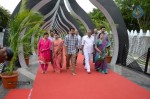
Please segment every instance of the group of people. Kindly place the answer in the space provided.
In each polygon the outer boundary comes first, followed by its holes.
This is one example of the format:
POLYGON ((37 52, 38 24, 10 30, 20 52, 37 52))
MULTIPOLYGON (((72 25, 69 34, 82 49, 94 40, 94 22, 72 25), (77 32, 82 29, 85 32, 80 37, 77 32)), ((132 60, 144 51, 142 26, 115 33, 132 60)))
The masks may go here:
POLYGON ((84 54, 84 59, 83 64, 84 62, 84 67, 89 75, 91 72, 90 60, 93 55, 93 61, 95 64, 95 70, 103 73, 106 74, 108 73, 106 60, 105 57, 108 53, 108 49, 110 46, 110 42, 108 38, 108 34, 106 33, 105 28, 106 27, 102 26, 100 31, 97 31, 97 29, 94 29, 94 31, 93 35, 91 30, 88 30, 86 35, 81 38, 78 31, 74 28, 70 28, 70 30, 68 34, 66 35, 64 40, 63 40, 59 37, 59 33, 56 32, 58 31, 53 31, 53 33, 48 32, 44 33, 44 35, 42 39, 41 37, 38 43, 38 59, 42 69, 42 73, 46 73, 47 71, 49 61, 52 64, 54 72, 60 73, 62 66, 63 68, 64 57, 63 57, 65 53, 66 59, 66 70, 68 71, 71 65, 72 75, 76 75, 76 71, 77 57, 79 52, 82 51, 83 56, 84 54), (54 34, 54 38, 53 36, 54 34))
POLYGON ((42 73, 46 73, 47 71, 48 65, 50 61, 53 67, 54 71, 60 73, 60 68, 62 68, 63 62, 63 43, 64 43, 62 39, 60 37, 59 39, 59 34, 55 31, 53 35, 54 35, 54 39, 51 33, 51 36, 48 35, 50 35, 50 31, 45 33, 44 34, 43 38, 40 38, 39 42, 38 43, 38 59, 42 69, 42 73))

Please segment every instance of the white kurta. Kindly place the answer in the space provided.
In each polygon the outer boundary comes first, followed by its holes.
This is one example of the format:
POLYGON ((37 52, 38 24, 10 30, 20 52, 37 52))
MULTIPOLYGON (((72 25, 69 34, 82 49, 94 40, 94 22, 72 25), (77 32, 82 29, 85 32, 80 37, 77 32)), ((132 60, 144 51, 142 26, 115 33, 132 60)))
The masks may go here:
POLYGON ((79 34, 77 35, 78 39, 78 49, 81 49, 82 45, 81 47, 82 40, 80 35, 79 34))
POLYGON ((87 69, 87 72, 90 72, 90 62, 89 62, 92 57, 93 50, 94 40, 94 36, 91 35, 91 37, 89 37, 86 35, 85 35, 82 40, 82 45, 84 45, 83 51, 84 51, 85 65, 85 69, 87 69))
MULTIPOLYGON (((48 38, 52 43, 54 41, 54 37, 49 36, 48 38)), ((50 50, 52 50, 53 46, 51 46, 50 50)))

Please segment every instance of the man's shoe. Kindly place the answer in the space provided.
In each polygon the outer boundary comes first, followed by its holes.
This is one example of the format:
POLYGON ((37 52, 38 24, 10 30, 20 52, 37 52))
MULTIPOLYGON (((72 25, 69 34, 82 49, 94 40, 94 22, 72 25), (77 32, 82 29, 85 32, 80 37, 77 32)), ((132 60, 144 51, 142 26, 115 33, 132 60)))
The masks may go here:
POLYGON ((72 73, 73 76, 77 75, 75 74, 77 73, 72 73))
POLYGON ((89 74, 91 74, 91 72, 86 72, 89 74))

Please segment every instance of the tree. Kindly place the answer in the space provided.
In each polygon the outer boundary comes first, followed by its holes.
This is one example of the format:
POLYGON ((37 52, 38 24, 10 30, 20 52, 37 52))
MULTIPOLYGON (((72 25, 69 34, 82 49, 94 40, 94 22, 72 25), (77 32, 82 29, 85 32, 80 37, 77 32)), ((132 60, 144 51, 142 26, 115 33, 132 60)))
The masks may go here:
POLYGON ((7 25, 10 17, 10 12, 2 7, 1 5, 0 7, 0 26, 3 26, 1 27, 6 28, 7 25))
POLYGON ((96 28, 100 28, 100 26, 104 23, 102 22, 107 22, 107 21, 104 15, 102 15, 104 14, 100 12, 99 9, 95 9, 94 7, 93 11, 88 14, 93 22, 95 24, 96 28))
POLYGON ((14 54, 10 62, 10 66, 7 68, 7 72, 8 74, 12 74, 13 72, 15 60, 16 62, 18 55, 19 54, 18 49, 21 44, 26 44, 31 39, 29 39, 32 35, 36 33, 36 31, 34 30, 40 29, 40 25, 42 25, 44 23, 43 18, 43 14, 42 16, 39 12, 30 10, 26 8, 26 4, 27 0, 22 0, 21 4, 20 9, 16 16, 10 20, 9 25, 9 30, 10 28, 9 35, 9 42, 10 46, 13 50, 14 54), (25 31, 26 32, 24 36, 21 39, 20 36, 23 31, 25 31))
POLYGON ((115 0, 116 5, 119 7, 123 16, 124 22, 125 20, 126 25, 129 30, 139 30, 141 28, 144 30, 148 30, 150 27, 150 13, 149 15, 150 11, 149 7, 150 5, 150 0, 115 0), (133 18, 132 13, 132 12, 139 4, 142 8, 144 12, 144 14, 139 20, 139 24, 136 18, 133 18))
POLYGON ((80 26, 80 30, 81 30, 83 34, 80 33, 81 36, 84 36, 86 34, 86 30, 84 26, 80 20, 76 19, 76 21, 79 25, 80 26))

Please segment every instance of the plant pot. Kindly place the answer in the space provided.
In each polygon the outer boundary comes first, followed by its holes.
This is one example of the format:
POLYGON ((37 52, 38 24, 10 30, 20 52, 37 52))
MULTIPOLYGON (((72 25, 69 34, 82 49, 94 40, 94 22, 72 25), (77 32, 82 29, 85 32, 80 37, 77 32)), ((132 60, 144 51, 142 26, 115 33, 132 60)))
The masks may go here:
POLYGON ((29 57, 26 57, 25 60, 27 66, 29 66, 29 57))
POLYGON ((111 62, 112 56, 106 56, 106 62, 109 63, 111 62))
POLYGON ((8 75, 5 73, 3 73, 0 75, 2 79, 2 83, 4 88, 9 89, 16 88, 17 87, 18 77, 18 72, 13 72, 13 74, 12 75, 8 75))

